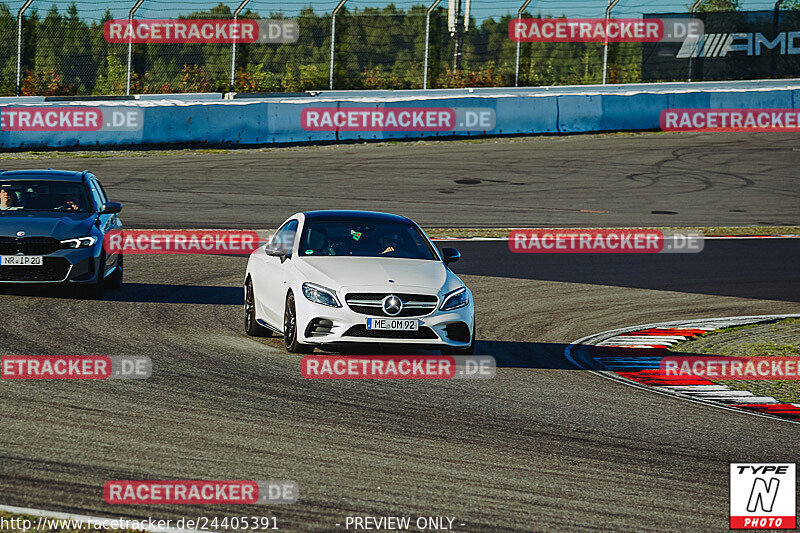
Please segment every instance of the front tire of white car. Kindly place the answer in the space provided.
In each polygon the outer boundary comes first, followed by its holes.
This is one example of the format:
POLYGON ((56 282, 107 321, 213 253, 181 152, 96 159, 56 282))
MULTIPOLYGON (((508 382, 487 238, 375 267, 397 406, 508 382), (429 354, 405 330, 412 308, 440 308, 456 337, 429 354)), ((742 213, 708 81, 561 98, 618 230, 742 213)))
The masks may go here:
POLYGON ((300 344, 297 339, 297 319, 295 302, 293 293, 289 292, 286 299, 284 318, 284 342, 287 351, 291 353, 309 354, 314 351, 314 345, 300 344))

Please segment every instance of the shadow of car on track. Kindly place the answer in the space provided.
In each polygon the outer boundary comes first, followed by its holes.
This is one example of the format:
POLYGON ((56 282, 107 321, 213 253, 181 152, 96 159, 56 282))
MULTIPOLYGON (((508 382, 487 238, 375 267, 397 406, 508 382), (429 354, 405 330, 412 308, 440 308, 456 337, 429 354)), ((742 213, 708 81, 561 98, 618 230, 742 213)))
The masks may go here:
MULTIPOLYGON (((489 355, 494 357, 498 368, 523 368, 540 369, 579 370, 563 357, 564 350, 569 345, 560 343, 538 343, 511 341, 481 340, 478 336, 476 343, 475 352, 476 356, 489 355)), ((418 349, 408 345, 389 345, 366 344, 362 345, 341 345, 327 349, 316 349, 313 355, 375 355, 379 356, 402 355, 440 355, 437 350, 418 349)))
POLYGON ((84 300, 101 300, 106 299, 116 293, 121 291, 118 289, 107 289, 104 297, 100 298, 92 297, 86 293, 86 287, 76 286, 67 286, 56 284, 0 284, 0 295, 17 296, 25 296, 43 298, 54 298, 84 300))
POLYGON ((507 241, 461 241, 457 245, 463 257, 451 268, 458 274, 530 280, 563 282, 615 287, 630 288, 794 302, 800 302, 800 285, 796 266, 800 258, 800 241, 796 239, 724 239, 720 240, 707 240, 701 253, 644 254, 556 253, 527 254, 510 252, 507 241))
POLYGON ((121 290, 106 293, 104 300, 122 302, 153 303, 174 303, 242 306, 244 301, 242 288, 238 286, 219 286, 197 285, 168 284, 132 283, 125 283, 121 290))
POLYGON ((568 344, 486 340, 482 341, 479 337, 476 342, 476 348, 475 353, 479 355, 492 355, 496 361, 497 368, 520 368, 566 370, 581 370, 566 360, 563 355, 568 344))
MULTIPOLYGON (((176 303, 226 305, 238 306, 243 304, 243 292, 240 287, 169 284, 125 283, 121 289, 107 290, 104 296, 97 301, 149 303, 176 303)), ((49 298, 88 299, 79 287, 51 285, 0 285, 0 295, 25 296, 49 298)))

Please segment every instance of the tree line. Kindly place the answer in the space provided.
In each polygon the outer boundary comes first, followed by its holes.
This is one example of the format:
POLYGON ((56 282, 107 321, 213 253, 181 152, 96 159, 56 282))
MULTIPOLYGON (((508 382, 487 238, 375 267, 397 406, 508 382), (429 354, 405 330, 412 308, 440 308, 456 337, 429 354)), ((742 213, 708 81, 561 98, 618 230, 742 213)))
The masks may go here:
MULTIPOLYGON (((74 2, 62 14, 55 5, 43 15, 34 10, 24 15, 22 37, 22 95, 125 94, 128 45, 105 42, 102 25, 113 17, 108 9, 100 21, 88 22, 82 19, 74 2)), ((422 87, 426 7, 420 4, 403 11, 390 4, 385 7, 341 11, 337 17, 335 87, 339 89, 394 89, 422 87)), ((328 87, 331 16, 307 7, 296 17, 301 35, 295 44, 238 44, 233 90, 241 92, 294 92, 323 89, 328 87)), ((447 9, 440 7, 431 15, 428 87, 514 86, 516 44, 509 39, 508 26, 512 14, 482 20, 478 25, 472 19, 469 30, 464 33, 462 70, 454 71, 454 42, 447 28, 447 9)), ((137 44, 133 45, 131 93, 205 92, 230 90, 231 44, 137 44)), ((520 85, 598 84, 602 76, 602 43, 522 43, 520 47, 520 85)), ((17 17, 4 3, 0 7, 0 95, 15 94, 17 17)), ((609 82, 614 83, 638 82, 641 78, 641 46, 637 43, 614 43, 609 46, 609 82)), ((221 4, 207 11, 195 12, 179 17, 189 19, 231 19, 231 7, 221 4)), ((709 0, 721 9, 738 9, 736 0, 709 0)), ((281 14, 261 14, 247 10, 240 18, 282 18, 281 14)))

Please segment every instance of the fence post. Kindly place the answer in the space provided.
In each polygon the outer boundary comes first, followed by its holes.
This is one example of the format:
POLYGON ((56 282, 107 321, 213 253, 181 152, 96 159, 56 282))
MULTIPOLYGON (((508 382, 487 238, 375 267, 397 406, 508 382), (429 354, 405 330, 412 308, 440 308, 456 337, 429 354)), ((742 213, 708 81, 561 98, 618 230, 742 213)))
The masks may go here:
POLYGON ((423 89, 427 89, 428 66, 429 48, 429 31, 430 17, 432 12, 439 4, 442 0, 434 0, 434 1, 427 10, 426 15, 425 41, 424 56, 424 64, 423 85, 423 89))
MULTIPOLYGON (((517 40, 516 45, 516 50, 515 73, 515 87, 519 87, 519 75, 520 53, 520 42, 521 41, 517 40)), ((517 13, 517 22, 521 19, 523 11, 527 8, 531 0, 526 0, 523 4, 519 9, 517 13)), ((515 36, 516 34, 516 25, 515 27, 515 36)))
POLYGON ((128 25, 129 36, 128 41, 127 63, 126 86, 126 95, 130 95, 131 66, 132 56, 132 46, 134 29, 133 26, 133 18, 136 11, 140 7, 144 0, 138 0, 129 12, 128 25))
POLYGON ((237 24, 238 15, 249 2, 251 0, 243 0, 234 12, 233 16, 234 24, 232 49, 230 83, 230 91, 234 92, 235 74, 236 45, 238 34, 237 24))
MULTIPOLYGON (((777 0, 774 6, 773 19, 773 34, 777 34, 778 32, 780 13, 780 7, 784 0, 777 0)), ((777 66, 777 55, 772 53, 771 62, 771 76, 774 77, 776 76, 777 66)))
MULTIPOLYGON (((690 51, 689 57, 688 68, 688 72, 687 81, 690 82, 692 81, 692 61, 694 54, 698 51, 698 47, 699 41, 695 43, 694 49, 690 51)), ((691 12, 693 19, 697 10, 704 1, 705 0, 696 0, 691 7, 691 12)))
POLYGON ((21 46, 22 36, 22 18, 24 13, 33 1, 34 0, 27 0, 18 12, 18 24, 17 47, 17 60, 15 94, 16 96, 20 96, 21 84, 20 85, 21 73, 21 54, 22 50, 21 46))
POLYGON ((620 1, 618 0, 607 0, 607 6, 605 14, 605 30, 604 32, 605 36, 603 54, 603 63, 602 84, 605 85, 607 77, 607 66, 608 48, 609 44, 608 39, 608 25, 611 11, 615 5, 620 1))
POLYGON ((463 37, 461 11, 461 0, 455 0, 455 36, 454 59, 454 72, 457 72, 461 70, 462 62, 462 53, 463 37))
POLYGON ((332 13, 331 30, 330 64, 329 75, 329 89, 333 90, 334 62, 335 40, 335 24, 336 16, 340 9, 343 7, 347 0, 340 0, 339 4, 335 8, 332 13))

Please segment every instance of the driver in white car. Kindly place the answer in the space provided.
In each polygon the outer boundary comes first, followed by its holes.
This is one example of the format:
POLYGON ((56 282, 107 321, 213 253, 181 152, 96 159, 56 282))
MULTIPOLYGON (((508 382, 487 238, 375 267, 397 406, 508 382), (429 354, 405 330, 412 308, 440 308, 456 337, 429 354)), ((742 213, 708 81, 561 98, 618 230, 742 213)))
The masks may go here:
POLYGON ((381 255, 397 251, 400 245, 400 236, 395 233, 391 234, 385 234, 380 236, 379 240, 380 246, 383 250, 379 252, 381 255))

